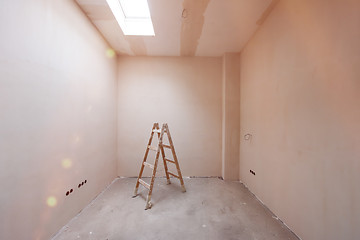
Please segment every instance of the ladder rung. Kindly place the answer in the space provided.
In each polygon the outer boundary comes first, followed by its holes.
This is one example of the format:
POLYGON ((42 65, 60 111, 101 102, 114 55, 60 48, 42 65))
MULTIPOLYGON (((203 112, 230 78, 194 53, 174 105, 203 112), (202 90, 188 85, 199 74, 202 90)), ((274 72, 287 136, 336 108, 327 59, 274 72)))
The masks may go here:
POLYGON ((152 131, 156 133, 161 133, 161 129, 153 129, 152 131))
POLYGON ((180 177, 170 172, 168 172, 168 174, 179 179, 180 179, 180 177))
POLYGON ((149 163, 145 162, 143 163, 145 167, 146 166, 147 166, 151 168, 152 169, 154 169, 154 165, 153 165, 149 163))
POLYGON ((172 160, 165 158, 166 161, 176 164, 176 162, 172 160))
POLYGON ((138 180, 140 184, 141 184, 146 188, 149 190, 150 190, 150 185, 141 179, 138 180))
POLYGON ((171 146, 170 145, 162 144, 163 147, 171 149, 171 146))
POLYGON ((151 146, 149 144, 148 148, 151 150, 156 151, 158 150, 158 147, 151 146))

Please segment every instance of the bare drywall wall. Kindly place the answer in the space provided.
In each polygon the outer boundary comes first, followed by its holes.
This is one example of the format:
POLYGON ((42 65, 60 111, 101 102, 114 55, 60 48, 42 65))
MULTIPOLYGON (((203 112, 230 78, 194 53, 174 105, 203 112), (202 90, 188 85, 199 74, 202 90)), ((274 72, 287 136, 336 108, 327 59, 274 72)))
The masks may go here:
POLYGON ((240 172, 241 180, 277 215, 297 234, 303 239, 359 239, 360 235, 360 173, 360 106, 360 2, 349 0, 295 0, 293 1, 280 1, 272 13, 243 51, 241 57, 241 141, 240 172), (250 170, 254 171, 256 175, 250 174, 250 170))
POLYGON ((225 53, 223 57, 223 65, 222 92, 223 90, 222 99, 222 170, 222 177, 226 180, 239 180, 239 150, 240 140, 239 136, 240 132, 240 53, 225 53))
MULTIPOLYGON (((153 123, 157 122, 162 123, 167 122, 172 135, 183 176, 221 176, 221 124, 222 102, 222 59, 213 57, 120 57, 119 62, 118 89, 118 175, 123 176, 137 176, 139 172, 153 123)), ((164 175, 161 167, 157 175, 164 175)), ((149 160, 154 161, 154 156, 150 155, 149 160)))
MULTIPOLYGON (((56 0, 12 1, 0 1, 0 151, 0 239, 48 239, 94 198, 116 175, 116 60, 105 57, 107 46, 74 2, 69 0, 56 0), (66 191, 73 191, 66 197, 66 191), (77 186, 83 182, 82 187, 77 186)), ((85 240, 89 236, 80 236, 85 240)))

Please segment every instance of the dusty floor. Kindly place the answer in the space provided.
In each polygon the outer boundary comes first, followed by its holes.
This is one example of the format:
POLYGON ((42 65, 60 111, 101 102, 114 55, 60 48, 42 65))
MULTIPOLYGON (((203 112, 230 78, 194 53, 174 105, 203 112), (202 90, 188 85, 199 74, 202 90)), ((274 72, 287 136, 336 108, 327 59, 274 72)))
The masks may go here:
MULTIPOLYGON (((263 240, 298 239, 291 231, 272 215, 241 183, 224 181, 216 178, 191 178, 184 179, 187 192, 182 194, 178 179, 173 179, 171 185, 166 185, 166 178, 156 178, 152 199, 153 207, 149 210, 144 210, 147 191, 142 187, 138 188, 140 196, 132 198, 133 190, 136 182, 136 178, 122 178, 117 180, 93 202, 88 206, 75 218, 66 225, 52 240, 92 239, 98 240, 145 239, 182 239, 252 239, 263 240)), ((150 179, 145 179, 148 183, 150 179)))

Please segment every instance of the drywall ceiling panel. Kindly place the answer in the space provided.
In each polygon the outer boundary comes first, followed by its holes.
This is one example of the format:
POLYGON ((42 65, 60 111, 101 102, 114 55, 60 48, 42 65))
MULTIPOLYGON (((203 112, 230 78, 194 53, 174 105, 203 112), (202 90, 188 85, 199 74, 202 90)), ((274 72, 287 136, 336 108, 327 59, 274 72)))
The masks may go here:
POLYGON ((228 0, 224 1, 218 0, 211 0, 209 3, 205 13, 204 12, 205 21, 197 49, 196 55, 203 56, 221 56, 226 52, 240 52, 241 50, 254 33, 258 26, 256 23, 267 8, 271 2, 271 0, 228 0))
POLYGON ((256 23, 269 6, 272 0, 200 0, 196 1, 192 0, 148 0, 150 10, 155 32, 155 36, 125 36, 121 30, 105 0, 76 0, 80 7, 104 37, 119 55, 142 56, 220 56, 225 52, 240 52, 243 47, 256 30, 258 26, 256 23))

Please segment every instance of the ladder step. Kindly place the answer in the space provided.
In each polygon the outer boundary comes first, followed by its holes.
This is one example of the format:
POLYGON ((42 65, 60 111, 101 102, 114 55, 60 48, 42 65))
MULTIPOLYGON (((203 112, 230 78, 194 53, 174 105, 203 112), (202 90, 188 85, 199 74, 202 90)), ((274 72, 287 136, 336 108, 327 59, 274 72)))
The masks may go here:
POLYGON ((137 180, 139 181, 139 183, 149 190, 150 190, 150 185, 141 179, 137 180))
POLYGON ((168 174, 179 179, 180 179, 180 177, 170 172, 168 172, 168 174))
POLYGON ((171 149, 171 146, 170 145, 162 144, 163 147, 171 149))
POLYGON ((157 133, 161 133, 161 129, 153 129, 152 132, 157 133))
POLYGON ((153 165, 149 163, 145 162, 143 163, 145 167, 146 166, 147 166, 151 168, 152 169, 154 169, 154 165, 153 165))
POLYGON ((158 150, 158 147, 151 146, 149 144, 148 148, 151 150, 156 151, 158 150))
POLYGON ((165 158, 165 160, 174 164, 176 164, 176 162, 172 160, 165 158))

